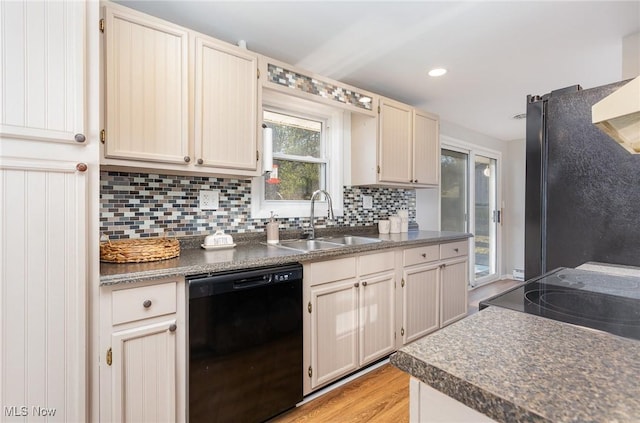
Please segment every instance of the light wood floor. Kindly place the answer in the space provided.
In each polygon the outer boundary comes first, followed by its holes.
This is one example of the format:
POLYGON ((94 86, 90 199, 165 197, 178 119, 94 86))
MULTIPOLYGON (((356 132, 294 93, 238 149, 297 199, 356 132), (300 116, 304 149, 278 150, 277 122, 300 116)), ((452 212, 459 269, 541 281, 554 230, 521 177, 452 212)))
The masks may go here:
MULTIPOLYGON (((390 364, 386 364, 362 376, 270 421, 272 423, 312 422, 317 423, 359 423, 372 422, 385 423, 389 422, 402 423, 409 421, 409 375, 399 370, 390 364)), ((495 295, 521 283, 514 280, 502 280, 479 287, 469 292, 469 315, 478 312, 478 305, 480 301, 495 295)))

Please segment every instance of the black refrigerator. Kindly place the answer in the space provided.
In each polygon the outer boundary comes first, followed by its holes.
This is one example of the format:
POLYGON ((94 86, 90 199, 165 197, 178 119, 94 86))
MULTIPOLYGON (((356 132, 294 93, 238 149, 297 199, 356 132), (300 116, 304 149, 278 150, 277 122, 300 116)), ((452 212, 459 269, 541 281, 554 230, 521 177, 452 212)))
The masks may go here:
POLYGON ((543 96, 527 96, 526 146, 525 265, 525 279, 530 279, 559 267, 575 267, 588 261, 640 266, 640 154, 631 154, 592 123, 591 106, 629 81, 622 81, 591 89, 582 89, 578 85, 554 91, 543 96))

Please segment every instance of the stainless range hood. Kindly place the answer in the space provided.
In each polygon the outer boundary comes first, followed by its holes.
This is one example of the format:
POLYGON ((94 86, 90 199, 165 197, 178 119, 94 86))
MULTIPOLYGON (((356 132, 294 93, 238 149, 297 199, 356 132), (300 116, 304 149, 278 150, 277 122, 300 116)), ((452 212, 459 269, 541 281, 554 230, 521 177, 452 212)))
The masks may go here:
POLYGON ((630 152, 636 154, 640 154, 640 75, 597 103, 592 106, 592 122, 619 143, 630 152))

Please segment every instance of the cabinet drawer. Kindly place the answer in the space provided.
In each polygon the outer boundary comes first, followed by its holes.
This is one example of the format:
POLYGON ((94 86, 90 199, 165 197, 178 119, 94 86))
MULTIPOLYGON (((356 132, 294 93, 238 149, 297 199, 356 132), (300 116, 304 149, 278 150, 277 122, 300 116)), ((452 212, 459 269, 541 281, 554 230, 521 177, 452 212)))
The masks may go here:
POLYGON ((176 282, 154 285, 114 291, 112 294, 112 324, 114 325, 177 312, 176 311, 176 282))
POLYGON ((462 256, 468 255, 468 240, 442 244, 440 246, 440 258, 445 259, 462 256))
POLYGON ((407 249, 404 252, 404 266, 407 266, 424 263, 437 260, 440 258, 440 252, 439 245, 428 245, 430 246, 425 246, 407 249))
POLYGON ((395 265, 395 252, 393 251, 384 252, 364 255, 359 257, 359 275, 366 275, 394 269, 395 265))
POLYGON ((328 282, 341 280, 356 277, 356 258, 354 257, 346 258, 310 263, 310 275, 311 285, 315 285, 328 282))

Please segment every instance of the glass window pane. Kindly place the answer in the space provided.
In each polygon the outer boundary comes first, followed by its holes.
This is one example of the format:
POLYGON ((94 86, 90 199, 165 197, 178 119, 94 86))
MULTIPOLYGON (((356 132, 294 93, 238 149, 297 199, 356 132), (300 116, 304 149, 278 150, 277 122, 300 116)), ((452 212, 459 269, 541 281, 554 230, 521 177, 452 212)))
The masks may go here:
POLYGON ((274 159, 274 172, 271 173, 270 178, 265 178, 265 199, 269 201, 308 201, 314 191, 319 189, 324 185, 325 173, 325 164, 282 160, 274 159))
POLYGON ((273 150, 274 154, 283 154, 303 156, 307 156, 318 158, 322 158, 321 140, 322 122, 311 120, 268 111, 264 111, 264 122, 266 126, 273 129, 273 150))
POLYGON ((496 198, 496 160, 478 155, 475 159, 475 229, 474 235, 475 247, 475 274, 477 278, 489 275, 495 273, 495 258, 496 236, 497 229, 494 214, 497 209, 496 198))
POLYGON ((443 149, 441 153, 441 230, 446 231, 467 232, 467 171, 468 155, 464 153, 443 149))

